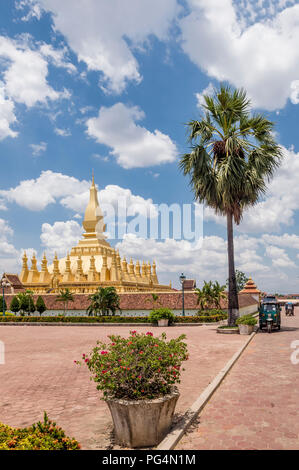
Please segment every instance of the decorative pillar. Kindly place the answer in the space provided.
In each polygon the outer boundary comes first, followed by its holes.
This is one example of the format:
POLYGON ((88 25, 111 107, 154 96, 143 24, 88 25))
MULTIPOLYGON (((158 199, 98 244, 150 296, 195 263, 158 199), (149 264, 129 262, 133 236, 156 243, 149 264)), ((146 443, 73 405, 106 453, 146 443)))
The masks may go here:
POLYGON ((107 250, 104 248, 102 248, 102 263, 101 274, 100 278, 101 282, 105 282, 107 279, 107 273, 108 269, 107 260, 107 250))
POLYGON ((152 279, 154 284, 158 284, 158 280, 156 272, 156 265, 155 261, 153 261, 152 270, 152 279))
POLYGON ((72 274, 71 269, 71 265, 69 253, 67 253, 67 255, 65 263, 65 271, 63 277, 63 282, 66 283, 72 282, 74 280, 74 276, 72 274))
POLYGON ((134 266, 132 258, 130 259, 129 268, 129 273, 130 281, 136 282, 136 278, 135 273, 134 266))
POLYGON ((95 261, 94 255, 91 255, 90 260, 90 265, 87 277, 87 280, 90 282, 94 282, 98 281, 98 274, 96 270, 95 261))
POLYGON ((26 283, 27 281, 29 271, 28 268, 28 260, 25 250, 23 255, 22 262, 22 271, 21 269, 20 279, 22 283, 26 283))
POLYGON ((37 261, 34 253, 31 260, 31 269, 30 269, 28 274, 27 283, 34 283, 38 282, 39 278, 39 272, 37 269, 37 261))
POLYGON ((112 255, 111 265, 110 276, 110 280, 115 282, 119 280, 119 277, 117 263, 117 258, 115 250, 113 250, 112 255))
POLYGON ((50 281, 50 276, 47 265, 47 260, 45 252, 41 263, 41 272, 39 278, 39 282, 42 283, 49 283, 50 281))

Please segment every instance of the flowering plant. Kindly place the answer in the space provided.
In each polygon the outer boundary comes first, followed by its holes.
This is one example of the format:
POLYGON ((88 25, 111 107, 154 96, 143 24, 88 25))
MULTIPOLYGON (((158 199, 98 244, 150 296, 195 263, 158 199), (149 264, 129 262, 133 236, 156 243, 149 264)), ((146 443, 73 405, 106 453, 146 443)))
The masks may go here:
MULTIPOLYGON (((107 337, 112 341, 108 344, 97 342, 98 346, 93 349, 90 356, 83 354, 83 360, 92 374, 92 378, 97 384, 97 389, 103 391, 104 398, 137 399, 152 399, 168 394, 174 384, 180 382, 181 364, 188 359, 187 346, 183 341, 185 334, 167 342, 165 332, 159 337, 154 337, 152 332, 139 334, 135 331, 131 331, 128 339, 115 334, 107 337)), ((81 364, 78 360, 74 362, 81 364)))

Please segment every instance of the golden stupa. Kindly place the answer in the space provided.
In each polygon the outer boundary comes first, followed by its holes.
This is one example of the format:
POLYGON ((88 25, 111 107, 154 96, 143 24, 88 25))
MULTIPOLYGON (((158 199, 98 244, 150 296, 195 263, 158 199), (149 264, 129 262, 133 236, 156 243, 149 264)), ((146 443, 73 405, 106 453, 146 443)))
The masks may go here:
POLYGON ((138 260, 134 265, 132 258, 128 264, 125 258, 121 259, 119 253, 106 240, 104 219, 99 203, 93 174, 89 202, 85 212, 83 227, 85 231, 83 238, 64 258, 60 259, 55 255, 52 265, 48 267, 48 263, 45 253, 41 263, 41 271, 38 271, 36 258, 34 254, 31 261, 31 269, 28 269, 28 259, 25 252, 23 256, 23 264, 20 279, 25 288, 29 289, 38 294, 55 293, 67 288, 73 293, 93 293, 100 286, 114 286, 118 292, 149 291, 171 291, 171 285, 160 285, 157 278, 155 261, 151 264, 143 261, 141 266, 138 260))

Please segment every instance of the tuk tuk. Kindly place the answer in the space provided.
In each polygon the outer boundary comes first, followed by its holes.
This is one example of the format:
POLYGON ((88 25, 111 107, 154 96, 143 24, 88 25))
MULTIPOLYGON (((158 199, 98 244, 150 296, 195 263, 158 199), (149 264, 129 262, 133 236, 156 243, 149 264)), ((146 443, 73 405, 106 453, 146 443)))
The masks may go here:
POLYGON ((270 296, 262 299, 261 304, 259 308, 259 327, 262 331, 264 327, 269 333, 275 328, 280 330, 281 318, 280 311, 281 313, 281 308, 275 297, 270 296))

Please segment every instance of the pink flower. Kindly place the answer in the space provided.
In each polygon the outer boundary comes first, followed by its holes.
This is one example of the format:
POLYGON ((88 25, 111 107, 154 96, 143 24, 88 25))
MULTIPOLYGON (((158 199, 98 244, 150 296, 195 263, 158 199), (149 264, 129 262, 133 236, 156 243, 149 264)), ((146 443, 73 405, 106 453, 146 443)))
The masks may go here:
POLYGON ((108 354, 108 351, 101 351, 101 354, 104 355, 104 354, 108 354))
POLYGON ((143 351, 140 351, 139 354, 143 354, 143 351))
POLYGON ((133 331, 131 331, 131 335, 134 335, 138 332, 135 330, 133 331))
POLYGON ((151 336, 153 336, 153 333, 151 332, 147 332, 146 335, 151 336))

